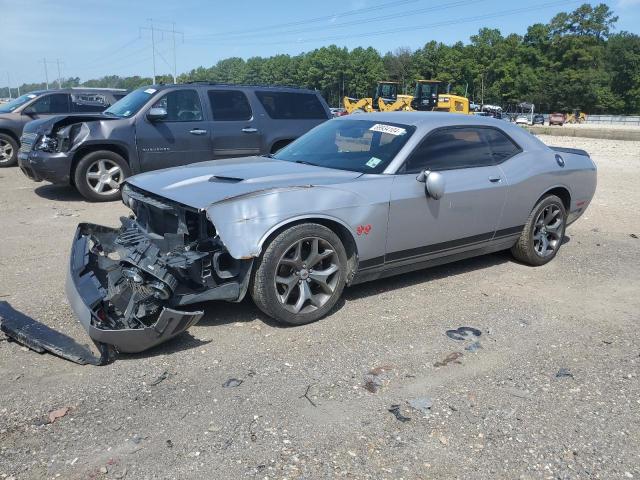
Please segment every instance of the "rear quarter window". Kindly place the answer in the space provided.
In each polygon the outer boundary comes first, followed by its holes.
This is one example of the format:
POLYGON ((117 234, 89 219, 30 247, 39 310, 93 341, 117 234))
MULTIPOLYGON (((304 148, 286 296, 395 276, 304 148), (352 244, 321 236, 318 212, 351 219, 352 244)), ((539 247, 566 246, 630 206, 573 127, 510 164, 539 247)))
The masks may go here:
POLYGON ((287 92, 256 91, 256 95, 269 116, 273 119, 327 119, 328 115, 316 94, 309 93, 287 92))
POLYGON ((100 93, 73 93, 71 96, 71 112, 101 112, 110 106, 106 96, 100 93))

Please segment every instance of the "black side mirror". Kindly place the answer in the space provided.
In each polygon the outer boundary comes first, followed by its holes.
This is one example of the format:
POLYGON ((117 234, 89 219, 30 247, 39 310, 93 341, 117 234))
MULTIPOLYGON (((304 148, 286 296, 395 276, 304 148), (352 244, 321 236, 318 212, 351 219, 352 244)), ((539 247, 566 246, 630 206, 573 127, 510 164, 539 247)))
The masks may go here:
POLYGON ((155 122, 163 120, 167 118, 168 116, 166 109, 157 107, 153 107, 155 108, 151 108, 147 114, 147 119, 151 122, 155 122))
POLYGON ((22 111, 22 113, 28 116, 32 116, 37 113, 33 107, 31 106, 29 106, 22 111))

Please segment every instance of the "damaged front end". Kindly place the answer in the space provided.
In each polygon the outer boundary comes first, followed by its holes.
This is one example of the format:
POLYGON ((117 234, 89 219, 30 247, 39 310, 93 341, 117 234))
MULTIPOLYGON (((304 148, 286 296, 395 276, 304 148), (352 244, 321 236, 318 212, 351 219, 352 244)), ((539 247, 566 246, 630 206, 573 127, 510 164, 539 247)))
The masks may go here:
POLYGON ((183 310, 185 305, 213 300, 240 301, 246 292, 252 260, 237 260, 230 256, 204 213, 151 195, 128 186, 123 191, 123 200, 133 210, 135 217, 121 219, 122 226, 118 229, 84 223, 79 225, 74 237, 66 286, 67 295, 73 310, 93 340, 114 346, 120 352, 140 352, 174 337, 199 321, 204 312, 183 310))

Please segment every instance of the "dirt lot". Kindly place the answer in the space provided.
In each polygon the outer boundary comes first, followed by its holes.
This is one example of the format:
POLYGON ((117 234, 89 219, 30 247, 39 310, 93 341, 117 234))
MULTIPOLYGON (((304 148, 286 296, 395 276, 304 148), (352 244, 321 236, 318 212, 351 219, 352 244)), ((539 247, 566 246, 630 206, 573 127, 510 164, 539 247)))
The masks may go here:
MULTIPOLYGON (((640 478, 640 337, 637 333, 640 308, 640 238, 640 193, 640 142, 621 142, 587 139, 543 138, 551 144, 588 149, 599 166, 598 194, 585 216, 568 230, 568 240, 553 263, 537 269, 512 262, 508 254, 498 254, 350 288, 341 309, 320 323, 287 329, 269 322, 248 300, 241 304, 209 303, 203 320, 186 335, 144 354, 124 356, 108 367, 81 367, 49 355, 39 355, 7 341, 0 341, 0 478, 126 479, 352 478, 423 479, 528 478, 640 478), (446 337, 445 330, 467 325, 481 330, 481 337, 459 341, 446 337), (426 415, 407 404, 416 400, 433 401, 426 415), (66 415, 49 424, 49 412, 70 406, 66 415), (456 362, 435 366, 453 352, 463 353, 456 362), (389 410, 394 404, 409 421, 399 421, 389 410), (243 380, 239 387, 222 387, 229 378, 243 380)), ((66 304, 63 285, 70 239, 78 221, 116 225, 125 208, 119 204, 88 205, 69 189, 31 183, 16 169, 0 170, 0 299, 54 327, 82 340, 87 338, 66 304)))

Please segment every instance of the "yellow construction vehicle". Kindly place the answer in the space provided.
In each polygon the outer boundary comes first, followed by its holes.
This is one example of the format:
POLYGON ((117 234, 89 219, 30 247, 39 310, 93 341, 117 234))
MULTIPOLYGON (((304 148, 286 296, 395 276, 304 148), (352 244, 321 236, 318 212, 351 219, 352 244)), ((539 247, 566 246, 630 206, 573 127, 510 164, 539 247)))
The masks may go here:
POLYGON ((398 95, 396 100, 392 103, 387 103, 381 99, 379 101, 379 111, 396 111, 400 110, 411 111, 415 110, 422 111, 439 111, 455 113, 469 114, 469 101, 467 98, 449 93, 447 88, 447 93, 441 93, 442 82, 437 80, 417 80, 414 95, 398 95))
POLYGON ((569 114, 567 114, 566 118, 565 123, 572 124, 581 124, 585 122, 586 122, 587 118, 586 114, 582 112, 578 109, 574 109, 573 113, 569 114))
POLYGON ((398 97, 398 91, 399 83, 391 81, 378 81, 375 93, 373 97, 367 97, 359 99, 348 97, 343 97, 343 105, 348 114, 355 113, 368 113, 379 109, 380 102, 384 103, 387 102, 391 103, 396 101, 398 97))

